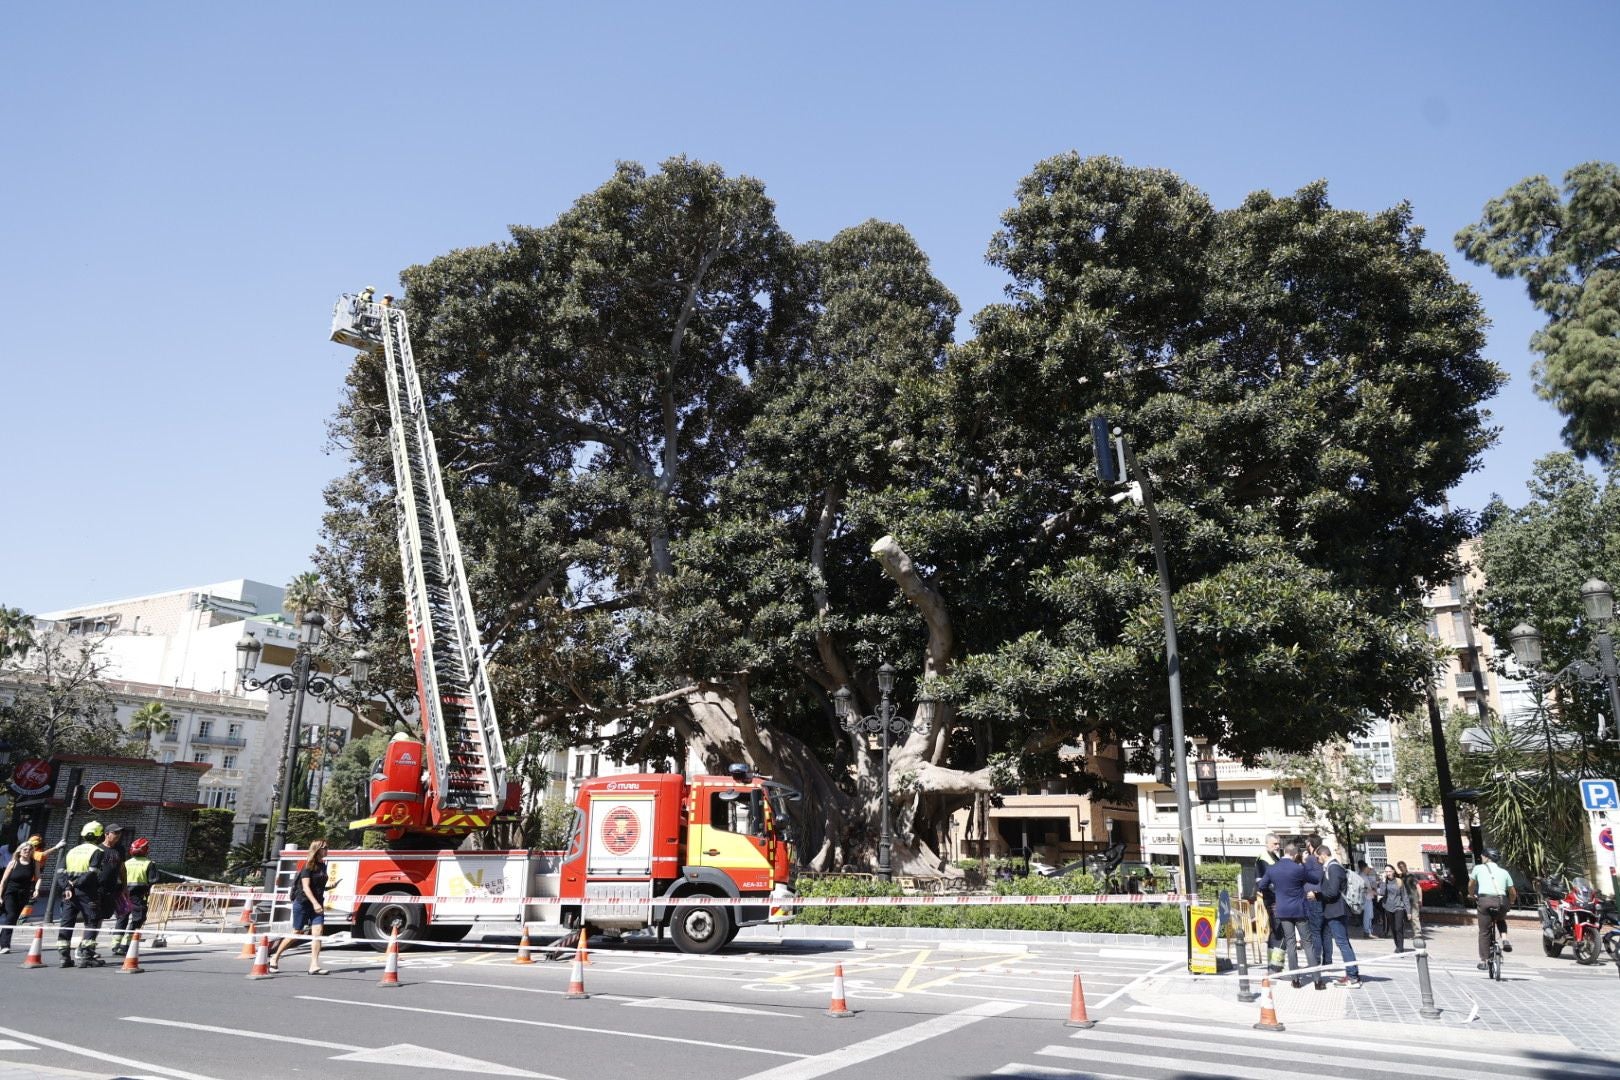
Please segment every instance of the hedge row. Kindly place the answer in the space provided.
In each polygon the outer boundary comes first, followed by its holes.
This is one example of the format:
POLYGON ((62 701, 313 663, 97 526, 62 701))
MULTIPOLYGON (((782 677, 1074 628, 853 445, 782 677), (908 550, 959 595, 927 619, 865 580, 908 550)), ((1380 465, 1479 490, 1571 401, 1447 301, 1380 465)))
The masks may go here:
MULTIPOLYGON (((801 907, 796 922, 808 925, 911 927, 1033 930, 1178 936, 1184 932, 1181 912, 1177 906, 1149 903, 1133 904, 1058 906, 998 906, 992 905, 864 907, 801 907)), ((1030 895, 1089 894, 1099 892, 1099 881, 1087 875, 1069 875, 1059 878, 1031 876, 996 883, 993 892, 1000 895, 1030 895)), ((900 886, 861 878, 831 877, 799 880, 797 890, 800 896, 901 896, 900 886)))

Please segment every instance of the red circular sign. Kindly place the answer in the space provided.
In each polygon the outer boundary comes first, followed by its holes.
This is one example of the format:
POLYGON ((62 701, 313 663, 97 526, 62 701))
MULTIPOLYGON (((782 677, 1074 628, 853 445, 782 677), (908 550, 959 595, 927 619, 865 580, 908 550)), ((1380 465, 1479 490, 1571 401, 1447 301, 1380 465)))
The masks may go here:
POLYGON ((114 808, 121 802, 122 796, 121 786, 112 781, 99 781, 88 789, 86 797, 91 808, 98 811, 106 811, 114 808))
POLYGON ((1601 846, 1606 850, 1611 852, 1615 850, 1613 831, 1612 827, 1604 827, 1599 834, 1599 841, 1601 846))
POLYGON ((622 856, 634 849, 639 838, 640 828, 639 818, 632 810, 624 806, 614 807, 605 817, 601 829, 601 836, 604 847, 612 854, 622 856))
POLYGON ((1194 936, 1200 948, 1208 948, 1214 940, 1214 926, 1207 917, 1200 916, 1194 923, 1194 936))
POLYGON ((40 796, 49 790, 51 782, 51 768, 48 761, 41 759, 25 759, 14 764, 11 786, 14 793, 20 797, 40 796))

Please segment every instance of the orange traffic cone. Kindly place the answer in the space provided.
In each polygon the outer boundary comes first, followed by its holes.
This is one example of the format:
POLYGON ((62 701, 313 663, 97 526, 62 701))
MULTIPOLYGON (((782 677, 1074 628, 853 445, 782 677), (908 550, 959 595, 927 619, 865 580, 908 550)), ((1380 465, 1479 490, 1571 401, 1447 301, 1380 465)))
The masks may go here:
POLYGON ((855 1015, 847 1006, 845 997, 844 978, 841 963, 836 963, 833 978, 832 998, 826 1016, 837 1018, 851 1017, 855 1015))
POLYGON ((1279 1021, 1277 1016, 1269 977, 1263 977, 1261 981, 1261 993, 1260 1000, 1261 1014, 1259 1022, 1254 1024, 1252 1028, 1270 1031, 1285 1031, 1285 1026, 1279 1021))
POLYGON ((43 928, 38 926, 22 967, 26 969, 41 969, 45 967, 42 956, 43 944, 43 928))
POLYGON ((524 923, 517 954, 514 964, 532 964, 531 949, 527 923, 524 923))
POLYGON ((119 970, 119 974, 144 973, 144 969, 139 964, 139 951, 141 935, 139 931, 135 931, 131 935, 122 965, 119 970))
POLYGON ((1088 1018, 1084 995, 1081 973, 1076 969, 1073 978, 1071 998, 1070 1014, 1065 1026, 1088 1029, 1094 1027, 1096 1022, 1088 1018))
POLYGON ((396 988, 401 986, 398 975, 399 949, 398 931, 396 928, 390 939, 386 955, 384 972, 377 986, 387 988, 396 988))
POLYGON ((269 971, 269 937, 267 933, 260 937, 252 967, 246 977, 250 979, 267 979, 272 977, 269 971))
POLYGON ((255 947, 257 932, 256 924, 250 921, 248 925, 248 935, 238 955, 238 959, 253 959, 255 955, 255 947))
POLYGON ((565 999, 576 1000, 587 999, 590 995, 585 991, 583 979, 583 959, 584 949, 582 939, 572 964, 569 986, 565 995, 565 999))
POLYGON ((252 908, 251 903, 245 901, 240 920, 240 924, 246 926, 252 926, 254 922, 252 914, 252 908))

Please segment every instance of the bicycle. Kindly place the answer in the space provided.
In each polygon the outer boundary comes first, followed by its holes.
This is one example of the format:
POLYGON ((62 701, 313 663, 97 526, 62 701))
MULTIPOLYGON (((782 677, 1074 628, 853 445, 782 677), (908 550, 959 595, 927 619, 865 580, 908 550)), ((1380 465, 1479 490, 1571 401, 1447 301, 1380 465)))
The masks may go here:
POLYGON ((1494 981, 1502 981, 1503 951, 1501 945, 1501 932, 1493 918, 1491 925, 1491 941, 1487 961, 1487 969, 1488 977, 1494 981))

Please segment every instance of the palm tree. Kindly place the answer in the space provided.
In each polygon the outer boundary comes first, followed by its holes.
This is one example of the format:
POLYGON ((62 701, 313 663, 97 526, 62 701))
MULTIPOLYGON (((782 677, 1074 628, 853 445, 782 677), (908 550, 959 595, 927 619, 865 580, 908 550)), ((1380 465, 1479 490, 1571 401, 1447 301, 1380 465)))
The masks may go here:
POLYGON ((22 659, 34 645, 32 618, 18 608, 7 608, 0 605, 0 662, 12 656, 22 659))
POLYGON ((161 702, 152 701, 144 704, 138 708, 132 716, 129 724, 131 732, 144 736, 147 753, 151 754, 151 739, 153 734, 170 731, 173 721, 172 715, 161 702))
POLYGON ((330 606, 330 600, 318 573, 313 571, 307 571, 295 575, 286 585, 283 607, 292 613, 295 624, 301 624, 302 617, 307 612, 319 612, 330 606))

